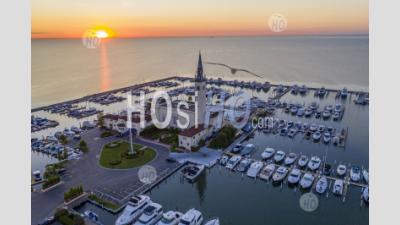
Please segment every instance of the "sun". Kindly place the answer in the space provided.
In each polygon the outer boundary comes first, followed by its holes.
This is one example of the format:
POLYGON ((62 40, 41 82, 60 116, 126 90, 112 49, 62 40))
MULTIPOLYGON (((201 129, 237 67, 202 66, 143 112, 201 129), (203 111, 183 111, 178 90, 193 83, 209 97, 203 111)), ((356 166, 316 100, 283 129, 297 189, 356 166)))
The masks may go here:
POLYGON ((102 30, 98 30, 97 32, 96 30, 96 37, 101 39, 109 37, 109 35, 106 31, 102 30))

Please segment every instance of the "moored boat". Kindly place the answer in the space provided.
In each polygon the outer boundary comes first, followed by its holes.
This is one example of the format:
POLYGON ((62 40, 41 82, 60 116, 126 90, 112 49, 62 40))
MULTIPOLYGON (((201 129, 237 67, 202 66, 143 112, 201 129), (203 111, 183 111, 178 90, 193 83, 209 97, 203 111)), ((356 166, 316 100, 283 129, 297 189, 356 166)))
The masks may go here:
POLYGON ((203 165, 186 165, 182 170, 183 175, 188 181, 193 182, 202 174, 205 169, 205 166, 203 165))
POLYGON ((300 181, 300 184, 301 188, 306 189, 310 188, 312 185, 314 181, 314 175, 310 173, 305 173, 307 174, 304 174, 300 181))
POLYGON ((258 174, 263 167, 264 163, 260 161, 255 161, 257 162, 253 162, 250 166, 250 167, 247 171, 247 176, 251 177, 252 178, 256 178, 258 174))
POLYGON ((328 181, 326 177, 324 176, 322 176, 322 177, 318 179, 315 189, 317 193, 322 194, 327 190, 328 185, 328 181))
POLYGON ((339 195, 339 196, 343 194, 344 184, 343 180, 339 179, 337 181, 336 179, 333 186, 333 190, 332 190, 335 195, 339 195))
POLYGON ((266 160, 267 159, 271 158, 274 154, 275 153, 275 149, 267 147, 262 153, 261 155, 262 159, 266 160))
POLYGON ((283 181, 283 180, 286 176, 288 172, 288 169, 286 167, 280 166, 273 175, 273 177, 272 178, 274 182, 279 182, 283 181))
POLYGON ((295 168, 296 169, 291 169, 293 170, 289 173, 288 180, 288 184, 289 184, 293 185, 298 183, 301 177, 301 172, 300 170, 295 168))
POLYGON ((259 175, 260 179, 267 180, 269 180, 274 172, 275 170, 275 166, 276 168, 275 164, 269 164, 265 166, 261 171, 259 175))

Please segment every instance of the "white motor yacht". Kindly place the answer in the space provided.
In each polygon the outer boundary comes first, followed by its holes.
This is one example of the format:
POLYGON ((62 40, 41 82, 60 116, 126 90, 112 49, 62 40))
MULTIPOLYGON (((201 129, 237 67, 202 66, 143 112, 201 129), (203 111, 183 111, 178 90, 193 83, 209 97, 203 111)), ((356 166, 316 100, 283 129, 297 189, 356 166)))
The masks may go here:
POLYGON ((292 169, 292 170, 289 174, 288 179, 288 183, 293 185, 298 183, 301 177, 301 172, 300 170, 295 168, 296 169, 292 169))
POLYGON ((267 147, 262 153, 261 155, 262 159, 266 160, 267 159, 271 158, 274 154, 275 153, 275 149, 267 147))
POLYGON ((284 151, 279 150, 279 152, 278 150, 274 156, 274 161, 277 163, 282 162, 284 159, 286 155, 284 151))
POLYGON ((217 219, 212 219, 206 222, 204 225, 220 225, 220 223, 219 218, 215 218, 217 219))
POLYGON ((320 167, 321 163, 321 159, 319 157, 315 156, 313 156, 308 163, 308 168, 311 170, 316 170, 320 167))
POLYGON ((312 137, 315 142, 318 142, 319 141, 321 137, 321 133, 319 131, 315 132, 312 136, 312 137))
POLYGON ((292 165, 295 161, 297 159, 297 155, 294 153, 289 153, 287 157, 285 158, 284 163, 284 164, 288 166, 288 165, 292 165))
POLYGON ((255 161, 257 162, 253 162, 247 172, 247 176, 254 178, 256 178, 261 169, 263 168, 264 164, 264 163, 260 161, 255 161))
POLYGON ((135 196, 131 198, 121 214, 116 221, 115 225, 126 225, 131 223, 138 218, 140 214, 142 214, 143 211, 145 207, 151 203, 150 197, 149 197, 145 195, 138 195, 140 196, 135 196))
POLYGON ((343 194, 344 184, 343 180, 338 179, 338 180, 335 181, 333 186, 333 190, 332 190, 335 195, 339 195, 339 196, 343 194))
POLYGON ((201 225, 203 221, 203 217, 201 212, 193 208, 189 210, 182 216, 178 225, 201 225))
POLYGON ((274 182, 279 182, 283 181, 283 180, 286 176, 288 172, 288 169, 286 167, 280 166, 273 175, 273 177, 272 178, 274 182))
POLYGON ((361 177, 361 171, 359 167, 355 166, 353 166, 350 171, 350 177, 352 181, 356 182, 360 181, 361 177))
POLYGON ((226 164, 229 160, 229 156, 225 155, 223 155, 220 159, 219 161, 220 165, 225 166, 226 164))
POLYGON ((138 219, 133 225, 153 225, 160 220, 163 214, 163 209, 161 205, 153 202, 151 203, 145 207, 142 214, 138 219))
POLYGON ((299 157, 298 164, 300 167, 305 167, 307 165, 308 161, 308 157, 306 155, 302 155, 299 157))
POLYGON ((324 176, 322 176, 322 177, 318 179, 315 189, 317 193, 322 194, 325 192, 328 186, 328 181, 326 177, 324 176))
POLYGON ((270 165, 266 165, 261 171, 259 175, 260 178, 264 180, 269 180, 273 173, 274 173, 275 169, 275 164, 268 164, 270 165))
POLYGON ((239 163, 242 158, 242 157, 238 155, 234 155, 236 156, 231 157, 228 161, 226 165, 227 170, 228 169, 232 169, 230 170, 234 169, 235 166, 239 163))
POLYGON ((342 164, 338 165, 336 172, 338 174, 336 175, 343 176, 346 174, 347 170, 346 166, 342 164))
POLYGON ((249 158, 243 158, 235 169, 236 171, 241 172, 246 172, 250 166, 252 162, 253 161, 249 158))
POLYGON ((369 183, 369 172, 365 169, 362 170, 363 179, 364 179, 366 183, 369 183))
POLYGON ((312 185, 314 181, 314 175, 310 173, 305 173, 307 174, 304 174, 300 181, 300 184, 301 188, 306 189, 310 188, 312 185))
POLYGON ((165 213, 162 216, 161 220, 156 223, 156 225, 177 225, 180 219, 183 215, 183 214, 177 211, 169 211, 165 213))

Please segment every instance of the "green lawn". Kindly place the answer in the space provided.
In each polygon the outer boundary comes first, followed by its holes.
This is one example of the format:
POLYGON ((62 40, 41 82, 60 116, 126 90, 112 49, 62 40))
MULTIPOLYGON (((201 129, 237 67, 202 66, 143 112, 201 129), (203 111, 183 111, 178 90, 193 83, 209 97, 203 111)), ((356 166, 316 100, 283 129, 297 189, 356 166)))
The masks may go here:
POLYGON ((125 169, 137 167, 144 165, 149 162, 155 158, 156 154, 155 150, 147 147, 142 150, 143 146, 138 144, 134 144, 134 148, 138 153, 134 156, 127 156, 127 153, 130 148, 130 144, 127 142, 117 142, 118 144, 116 146, 110 143, 104 147, 100 157, 100 165, 107 168, 118 169, 125 169))

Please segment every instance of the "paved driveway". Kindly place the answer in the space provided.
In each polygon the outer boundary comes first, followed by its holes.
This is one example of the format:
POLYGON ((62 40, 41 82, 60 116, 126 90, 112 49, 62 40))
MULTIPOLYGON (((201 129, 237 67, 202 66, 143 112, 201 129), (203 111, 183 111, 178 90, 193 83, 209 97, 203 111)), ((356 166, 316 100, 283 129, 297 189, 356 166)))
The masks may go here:
MULTIPOLYGON (((46 193, 32 193, 31 198, 31 220, 32 224, 36 224, 48 215, 52 214, 54 209, 63 202, 63 193, 71 187, 78 185, 83 185, 84 189, 93 191, 101 195, 105 198, 119 202, 126 200, 132 193, 139 188, 142 184, 139 180, 137 175, 139 168, 135 168, 126 170, 112 170, 103 168, 98 165, 98 161, 103 145, 116 140, 121 140, 121 138, 113 137, 99 138, 101 131, 97 129, 92 129, 81 136, 87 143, 90 151, 82 156, 80 160, 74 160, 67 164, 66 172, 62 179, 65 183, 46 193)), ((154 149, 157 151, 157 157, 149 164, 156 168, 158 173, 164 172, 174 168, 178 165, 174 163, 169 163, 165 160, 169 155, 169 150, 165 147, 161 145, 143 140, 135 140, 135 143, 145 145, 154 149)))

